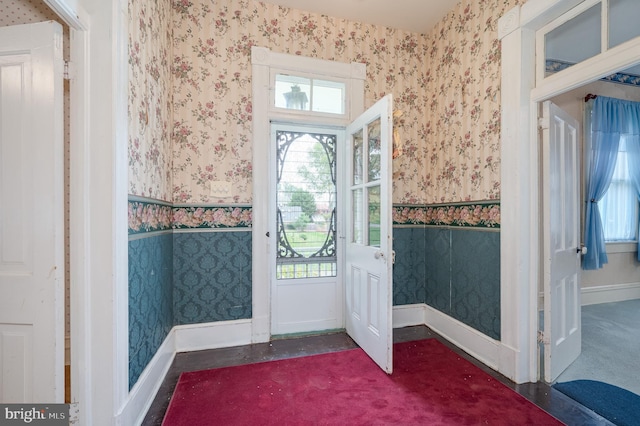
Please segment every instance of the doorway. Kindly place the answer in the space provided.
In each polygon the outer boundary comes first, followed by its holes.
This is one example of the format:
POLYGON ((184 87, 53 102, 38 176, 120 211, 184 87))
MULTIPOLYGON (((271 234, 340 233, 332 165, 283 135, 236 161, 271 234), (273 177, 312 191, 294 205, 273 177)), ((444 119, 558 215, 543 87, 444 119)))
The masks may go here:
POLYGON ((270 276, 272 296, 272 335, 299 333, 311 333, 344 328, 343 313, 342 258, 344 251, 339 245, 337 229, 342 223, 342 216, 338 207, 341 157, 338 153, 344 141, 344 131, 334 128, 272 123, 271 136, 271 162, 270 217, 271 229, 269 233, 275 237, 272 246, 270 276))
POLYGON ((537 103, 613 73, 616 69, 624 69, 640 62, 640 38, 635 38, 592 57, 553 76, 536 81, 536 31, 572 9, 580 2, 556 0, 547 2, 530 1, 509 11, 500 19, 499 36, 502 42, 502 96, 501 154, 502 162, 502 210, 509 213, 503 215, 501 243, 501 286, 503 317, 503 344, 517 349, 512 366, 505 366, 502 372, 513 377, 517 383, 538 380, 538 366, 536 359, 538 332, 537 296, 540 282, 544 279, 541 273, 541 210, 539 185, 541 160, 539 156, 537 103), (508 288, 513 281, 527 283, 519 289, 508 288))
MULTIPOLYGON (((620 308, 639 301, 640 295, 637 254, 637 244, 628 242, 607 244, 607 254, 610 260, 602 269, 593 271, 581 270, 581 291, 582 295, 581 316, 586 322, 582 322, 583 336, 582 354, 557 378, 558 383, 578 379, 603 379, 612 384, 617 383, 624 384, 627 377, 624 360, 606 363, 601 355, 617 346, 610 343, 601 344, 619 333, 610 332, 596 340, 606 328, 609 331, 620 328, 626 332, 637 333, 638 328, 622 327, 629 322, 618 315, 626 310, 620 308), (599 369, 587 368, 597 363, 604 367, 599 369)), ((603 96, 637 102, 640 101, 640 86, 633 84, 621 84, 620 81, 632 82, 636 69, 618 70, 608 78, 588 83, 576 89, 555 96, 550 99, 584 126, 586 99, 593 95, 603 96)), ((617 348, 610 358, 625 360, 632 354, 625 355, 621 352, 627 349, 617 348)), ((631 340, 628 337, 613 340, 616 344, 631 340)), ((584 152, 580 156, 584 160, 584 152)), ((638 389, 627 387, 628 390, 638 389)), ((585 207, 582 202, 579 207, 585 207)))

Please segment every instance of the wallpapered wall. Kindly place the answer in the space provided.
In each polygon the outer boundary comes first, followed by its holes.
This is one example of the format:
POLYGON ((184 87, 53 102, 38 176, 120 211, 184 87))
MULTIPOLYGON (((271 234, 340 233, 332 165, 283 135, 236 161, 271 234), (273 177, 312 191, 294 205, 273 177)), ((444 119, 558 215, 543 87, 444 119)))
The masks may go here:
MULTIPOLYGON (((423 204, 499 199, 499 45, 496 39, 496 19, 520 0, 464 1, 428 35, 423 35, 342 20, 247 0, 174 0, 170 2, 130 1, 129 195, 157 199, 168 203, 129 200, 129 234, 140 234, 130 241, 130 386, 135 383, 171 325, 250 317, 250 232, 222 233, 217 228, 250 226, 252 181, 252 123, 250 47, 257 44, 276 51, 345 62, 367 62, 366 106, 390 91, 404 114, 399 124, 405 153, 394 162, 394 220, 398 225, 444 225, 499 228, 499 204, 494 202, 430 208, 423 204), (209 180, 232 181, 233 197, 226 199, 211 199, 209 193, 209 180), (222 244, 247 255, 228 272, 229 257, 216 256, 222 244), (149 315, 148 303, 159 298, 172 297, 172 305, 149 315), (168 238, 154 232, 181 229, 166 246, 155 243, 168 238), (187 229, 203 227, 215 232, 200 234, 187 229), (208 256, 192 257, 194 248, 208 256), (227 243, 230 236, 241 240, 227 243), (225 206, 202 207, 208 203, 225 206), (162 272, 167 264, 174 270, 162 272)), ((426 261, 427 256, 404 256, 395 272, 405 277, 394 289, 394 303, 427 303, 495 338, 499 338, 499 272, 499 233, 442 231, 451 238, 433 238, 424 228, 400 231, 393 245, 411 247, 404 243, 419 240, 425 254, 437 250, 460 273, 445 275, 426 261), (491 257, 468 263, 470 249, 491 243, 491 257), (407 277, 411 271, 428 269, 428 275, 407 277), (438 249, 439 240, 449 241, 449 246, 438 249), (491 271, 488 277, 477 275, 478 270, 491 271)))
POLYGON ((366 106, 387 93, 393 93, 397 108, 405 112, 399 125, 405 146, 404 155, 394 161, 394 203, 422 204, 499 199, 499 93, 500 47, 497 37, 497 20, 503 13, 524 0, 464 0, 427 35, 423 35, 304 12, 249 0, 173 0, 170 4, 163 2, 139 2, 131 0, 130 45, 130 194, 180 203, 252 203, 251 122, 252 117, 250 51, 252 45, 264 46, 276 51, 345 62, 367 63, 366 106), (233 196, 222 200, 209 197, 209 180, 232 181, 233 196))
POLYGON ((128 4, 129 12, 129 106, 128 110, 129 128, 129 194, 167 201, 172 201, 172 147, 171 134, 173 125, 172 118, 172 84, 171 73, 172 51, 172 2, 129 0, 128 4))

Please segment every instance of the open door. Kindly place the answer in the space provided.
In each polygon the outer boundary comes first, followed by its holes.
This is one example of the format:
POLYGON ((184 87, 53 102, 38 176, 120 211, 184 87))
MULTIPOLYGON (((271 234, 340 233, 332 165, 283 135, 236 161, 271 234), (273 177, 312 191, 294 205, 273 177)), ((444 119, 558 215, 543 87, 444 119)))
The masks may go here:
POLYGON ((0 379, 0 403, 64 403, 64 287, 63 164, 63 83, 62 26, 51 21, 41 23, 0 28, 0 379))
POLYGON ((391 152, 392 146, 392 96, 388 94, 346 128, 347 146, 347 172, 345 182, 346 212, 346 272, 345 291, 347 332, 362 349, 389 375, 392 371, 392 265, 393 261, 392 242, 391 152))
POLYGON ((543 154, 544 282, 544 365, 545 381, 551 384, 581 353, 581 313, 579 268, 581 251, 579 228, 580 224, 579 177, 579 126, 578 122, 548 100, 543 104, 542 137, 543 154))

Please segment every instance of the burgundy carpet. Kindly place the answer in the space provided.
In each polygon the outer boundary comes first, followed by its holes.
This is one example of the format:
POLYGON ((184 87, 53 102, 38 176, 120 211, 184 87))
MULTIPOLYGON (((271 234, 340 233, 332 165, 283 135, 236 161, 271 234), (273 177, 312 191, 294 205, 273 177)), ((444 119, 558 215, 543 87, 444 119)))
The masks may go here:
POLYGON ((162 426, 241 425, 517 425, 562 425, 560 422, 446 347, 435 339, 394 344, 394 373, 390 376, 378 368, 361 349, 319 355, 187 373, 181 374, 162 426))

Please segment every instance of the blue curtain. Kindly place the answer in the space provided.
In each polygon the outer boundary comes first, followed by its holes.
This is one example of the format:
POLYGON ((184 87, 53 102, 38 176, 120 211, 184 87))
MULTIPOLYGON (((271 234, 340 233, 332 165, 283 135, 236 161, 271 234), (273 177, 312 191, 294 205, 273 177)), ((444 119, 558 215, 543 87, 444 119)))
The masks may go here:
POLYGON ((583 257, 582 268, 588 270, 601 268, 608 261, 601 217, 597 203, 607 191, 612 177, 618 152, 621 124, 621 112, 615 99, 598 96, 593 102, 591 117, 591 144, 588 156, 588 170, 587 201, 585 227, 585 245, 587 252, 583 257))
POLYGON ((627 135, 629 154, 629 167, 637 189, 640 195, 640 141, 637 137, 640 133, 640 103, 599 96, 593 101, 591 116, 591 145, 588 155, 588 164, 587 203, 585 227, 585 244, 588 252, 584 255, 582 265, 583 269, 598 269, 608 262, 601 218, 597 204, 608 189, 615 166, 621 134, 627 135))

